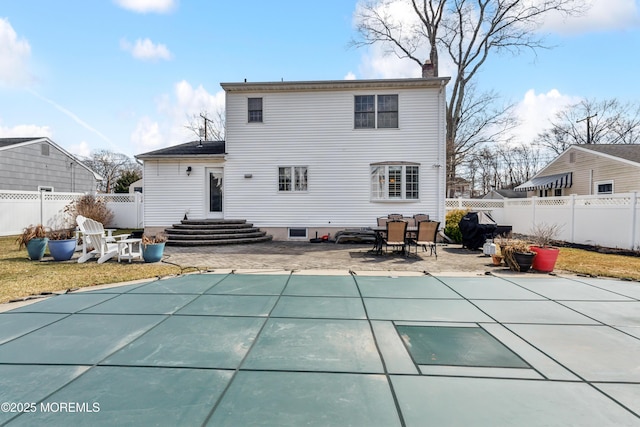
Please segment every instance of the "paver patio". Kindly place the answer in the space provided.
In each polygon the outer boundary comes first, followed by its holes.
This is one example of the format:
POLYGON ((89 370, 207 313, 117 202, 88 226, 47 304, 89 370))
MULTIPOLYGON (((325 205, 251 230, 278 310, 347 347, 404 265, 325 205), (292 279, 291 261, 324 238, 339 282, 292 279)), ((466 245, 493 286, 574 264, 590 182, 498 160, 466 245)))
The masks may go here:
POLYGON ((0 416, 0 425, 201 425, 224 426, 268 425, 365 426, 558 425, 603 426, 640 425, 640 315, 637 284, 579 277, 508 275, 442 276, 395 274, 304 271, 272 274, 196 274, 60 295, 0 313, 0 402, 4 402, 0 416))

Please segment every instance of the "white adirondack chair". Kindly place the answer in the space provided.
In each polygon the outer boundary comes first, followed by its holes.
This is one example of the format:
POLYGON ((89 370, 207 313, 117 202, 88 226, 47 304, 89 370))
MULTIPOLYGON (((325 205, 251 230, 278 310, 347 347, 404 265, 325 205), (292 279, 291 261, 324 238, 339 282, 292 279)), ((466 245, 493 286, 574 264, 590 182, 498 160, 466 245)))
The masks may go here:
MULTIPOLYGON (((82 256, 78 258, 78 263, 83 263, 90 259, 97 257, 97 263, 103 263, 118 254, 118 244, 107 239, 103 224, 79 214, 76 219, 83 240, 82 249, 82 256), (89 252, 88 248, 93 248, 89 252)), ((127 235, 113 236, 120 239, 129 237, 127 235)))

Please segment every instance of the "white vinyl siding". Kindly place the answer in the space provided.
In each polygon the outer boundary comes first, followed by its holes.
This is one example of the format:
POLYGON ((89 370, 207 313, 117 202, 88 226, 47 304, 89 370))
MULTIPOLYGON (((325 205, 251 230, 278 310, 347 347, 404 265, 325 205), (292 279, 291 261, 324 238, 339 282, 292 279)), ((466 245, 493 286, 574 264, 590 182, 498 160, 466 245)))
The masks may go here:
MULTIPOLYGON (((240 92, 228 91, 226 101, 226 150, 228 154, 225 166, 225 218, 245 218, 261 227, 350 227, 375 225, 376 217, 395 211, 408 214, 423 212, 437 218, 444 215, 444 167, 430 167, 444 164, 444 91, 437 88, 383 88, 375 90, 365 89, 298 91, 240 92), (371 165, 380 162, 404 162, 408 160, 421 164, 417 174, 420 199, 406 199, 374 201, 371 196, 371 165), (398 128, 390 132, 362 132, 354 129, 354 98, 359 95, 387 95, 391 93, 398 94, 398 128), (306 192, 278 191, 279 167, 303 165, 314 173, 306 192), (262 97, 264 110, 269 112, 269 120, 259 127, 248 125, 245 120, 248 97, 262 97), (251 179, 243 178, 250 173, 251 179)), ((400 191, 414 191, 405 187, 400 191)))

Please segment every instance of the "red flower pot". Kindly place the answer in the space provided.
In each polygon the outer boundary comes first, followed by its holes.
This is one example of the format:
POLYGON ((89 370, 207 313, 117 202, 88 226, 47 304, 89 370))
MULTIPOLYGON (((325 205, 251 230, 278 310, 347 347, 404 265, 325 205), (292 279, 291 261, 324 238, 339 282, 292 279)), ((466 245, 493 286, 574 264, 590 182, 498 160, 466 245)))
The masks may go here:
POLYGON ((536 253, 533 261, 532 268, 537 271, 544 272, 549 272, 553 271, 559 254, 559 249, 552 247, 547 247, 531 246, 530 250, 536 253))

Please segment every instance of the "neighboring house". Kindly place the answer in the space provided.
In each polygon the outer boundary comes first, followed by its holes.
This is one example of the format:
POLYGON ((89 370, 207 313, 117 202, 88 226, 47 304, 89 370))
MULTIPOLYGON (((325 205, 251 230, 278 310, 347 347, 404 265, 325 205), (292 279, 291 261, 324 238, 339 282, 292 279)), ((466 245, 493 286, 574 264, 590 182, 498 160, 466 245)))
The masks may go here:
POLYGON ((553 196, 610 194, 640 191, 640 145, 634 144, 585 144, 571 146, 539 172, 529 181, 515 188, 516 191, 526 192, 530 196, 549 197, 553 196))
POLYGON ((494 199, 517 198, 526 198, 527 196, 526 192, 511 190, 513 189, 496 189, 494 188, 483 196, 480 198, 485 199, 494 199))
POLYGON ((393 213, 408 215, 423 213, 443 222, 445 214, 445 86, 449 79, 429 77, 410 79, 248 83, 221 83, 226 95, 226 142, 192 142, 135 156, 144 162, 145 228, 163 228, 178 222, 186 215, 191 219, 209 218, 245 219, 272 234, 274 239, 307 238, 348 228, 374 226, 377 217, 393 213))
POLYGON ((48 138, 0 138, 0 189, 4 190, 25 191, 88 192, 95 192, 97 187, 97 181, 103 179, 74 156, 48 138))
POLYGON ((140 179, 130 184, 129 189, 129 193, 132 194, 137 192, 139 193, 143 193, 143 181, 144 180, 140 179))
POLYGON ((454 190, 452 192, 451 198, 472 198, 471 182, 464 178, 460 177, 456 177, 453 183, 450 184, 450 190, 454 190))

